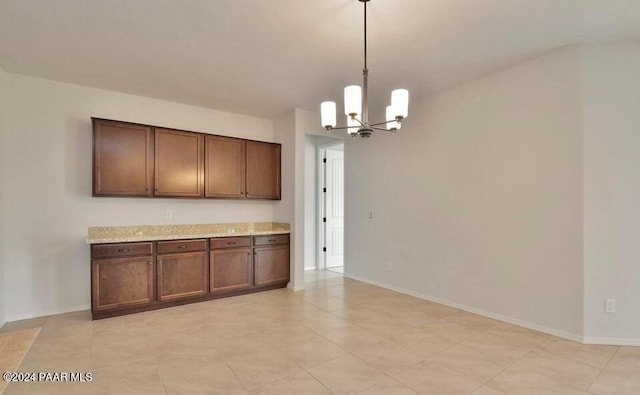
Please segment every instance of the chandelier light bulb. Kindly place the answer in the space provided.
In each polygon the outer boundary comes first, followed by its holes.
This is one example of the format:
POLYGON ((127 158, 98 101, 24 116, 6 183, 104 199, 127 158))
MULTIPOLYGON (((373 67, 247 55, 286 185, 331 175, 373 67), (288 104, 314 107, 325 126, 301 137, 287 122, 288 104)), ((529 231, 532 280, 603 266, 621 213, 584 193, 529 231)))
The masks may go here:
POLYGON ((351 85, 344 88, 344 95, 345 115, 350 116, 351 117, 354 113, 356 117, 362 114, 362 90, 360 86, 356 85, 351 85))
POLYGON ((326 101, 321 103, 321 116, 322 126, 328 129, 332 128, 336 126, 336 103, 332 101, 326 101))
POLYGON ((395 114, 393 106, 390 105, 386 107, 386 113, 387 129, 390 130, 397 130, 401 128, 401 123, 396 120, 396 114, 395 114))
POLYGON ((409 91, 405 89, 397 89, 392 91, 391 98, 391 105, 394 110, 394 118, 400 117, 401 118, 406 118, 408 115, 409 91))

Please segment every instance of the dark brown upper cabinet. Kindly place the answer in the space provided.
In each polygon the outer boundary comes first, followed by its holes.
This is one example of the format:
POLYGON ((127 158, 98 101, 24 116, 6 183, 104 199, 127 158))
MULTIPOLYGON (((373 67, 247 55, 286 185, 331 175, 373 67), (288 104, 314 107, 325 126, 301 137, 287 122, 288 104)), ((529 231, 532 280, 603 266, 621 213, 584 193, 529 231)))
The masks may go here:
POLYGON ((204 171, 203 148, 204 136, 198 133, 156 128, 155 133, 155 184, 154 195, 165 197, 203 197, 204 171))
POLYGON ((93 196, 140 196, 147 197, 152 195, 153 169, 152 128, 148 126, 119 122, 97 119, 92 119, 94 133, 93 170, 93 196))
POLYGON ((93 196, 124 196, 202 198, 252 199, 281 200, 281 144, 254 141, 123 122, 92 118, 94 129, 94 157, 93 196))
POLYGON ((245 158, 246 140, 216 136, 205 136, 205 197, 218 198, 245 198, 245 158))
POLYGON ((280 170, 281 158, 281 146, 277 144, 252 141, 247 141, 246 146, 246 197, 257 199, 272 199, 277 200, 281 199, 281 174, 280 170))

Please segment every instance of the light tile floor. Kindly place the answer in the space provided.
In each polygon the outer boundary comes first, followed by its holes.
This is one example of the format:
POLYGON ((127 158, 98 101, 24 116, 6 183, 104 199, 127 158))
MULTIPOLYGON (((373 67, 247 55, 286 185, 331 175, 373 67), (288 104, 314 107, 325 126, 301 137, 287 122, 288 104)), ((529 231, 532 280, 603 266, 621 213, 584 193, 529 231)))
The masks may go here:
MULTIPOLYGON (((92 372, 94 381, 87 383, 9 383, 6 394, 388 394, 472 394, 476 395, 559 394, 640 394, 640 347, 587 346, 493 320, 348 279, 328 271, 306 272, 306 292, 295 292, 283 289, 92 322, 88 311, 48 317, 19 369, 23 372, 92 372)), ((10 324, 18 329, 39 324, 32 322, 10 324)))
MULTIPOLYGON (((0 332, 0 373, 11 372, 15 372, 34 341, 40 329, 39 327, 27 329, 17 329, 5 332, 0 332)), ((6 380, 0 380, 0 394, 2 394, 8 384, 6 380)))

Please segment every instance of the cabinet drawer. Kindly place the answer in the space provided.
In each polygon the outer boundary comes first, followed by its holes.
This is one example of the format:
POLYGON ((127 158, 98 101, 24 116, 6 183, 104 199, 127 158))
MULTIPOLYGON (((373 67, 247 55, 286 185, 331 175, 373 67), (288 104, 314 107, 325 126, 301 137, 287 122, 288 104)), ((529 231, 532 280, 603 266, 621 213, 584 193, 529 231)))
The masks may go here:
POLYGON ((233 248, 238 247, 251 247, 251 237, 228 237, 226 238, 214 238, 210 239, 211 249, 233 248))
POLYGON ((278 235, 260 236, 255 236, 254 241, 255 246, 270 245, 285 244, 289 244, 289 234, 276 234, 278 235))
POLYGON ((152 242, 143 242, 139 243, 130 243, 92 245, 92 257, 97 258, 144 255, 148 255, 152 254, 152 242))
POLYGON ((158 254, 173 253, 189 252, 200 251, 205 251, 207 248, 205 239, 201 239, 197 240, 185 240, 169 241, 157 242, 157 250, 158 254))

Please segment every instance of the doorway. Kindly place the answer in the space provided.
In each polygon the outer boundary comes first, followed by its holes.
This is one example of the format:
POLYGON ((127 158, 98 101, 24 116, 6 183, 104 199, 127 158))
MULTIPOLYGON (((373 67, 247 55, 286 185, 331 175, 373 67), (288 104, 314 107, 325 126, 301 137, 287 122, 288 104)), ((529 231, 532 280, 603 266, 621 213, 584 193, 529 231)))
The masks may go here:
POLYGON ((344 272, 344 142, 336 142, 318 146, 318 152, 319 186, 318 184, 319 220, 319 257, 318 261, 321 268, 340 273, 344 272))

